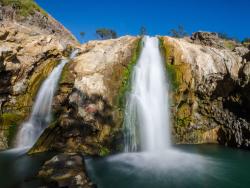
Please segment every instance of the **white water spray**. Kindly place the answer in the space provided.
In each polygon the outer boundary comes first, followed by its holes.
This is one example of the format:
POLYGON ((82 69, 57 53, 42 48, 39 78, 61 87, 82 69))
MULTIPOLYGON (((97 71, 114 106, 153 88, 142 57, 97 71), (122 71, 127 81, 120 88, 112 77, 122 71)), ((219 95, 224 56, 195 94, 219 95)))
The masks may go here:
POLYGON ((164 63, 159 50, 159 40, 155 37, 149 37, 147 36, 143 38, 143 48, 139 59, 134 69, 131 82, 132 86, 132 90, 128 97, 125 112, 125 152, 134 152, 139 150, 146 151, 159 151, 167 149, 170 145, 170 135, 169 131, 170 127, 169 108, 168 99, 168 83, 166 77, 166 73, 164 70, 164 63))
POLYGON ((183 152, 171 146, 170 137, 170 127, 171 129, 168 89, 168 84, 164 67, 164 62, 161 57, 158 39, 154 37, 144 37, 142 51, 139 60, 134 68, 131 83, 132 87, 127 99, 124 124, 125 132, 125 152, 120 154, 109 156, 100 161, 99 160, 89 159, 86 160, 87 168, 93 179, 96 178, 96 182, 99 187, 108 187, 107 184, 116 187, 188 187, 186 183, 189 179, 193 177, 192 174, 206 174, 209 166, 213 165, 213 161, 198 155, 183 152), (115 175, 117 178, 113 178, 115 175))
POLYGON ((60 78, 63 68, 69 61, 75 57, 78 52, 77 50, 74 50, 70 56, 70 59, 62 59, 60 64, 55 68, 54 69, 49 76, 43 83, 40 89, 39 90, 36 100, 33 107, 31 115, 28 121, 22 124, 20 129, 17 135, 16 146, 18 148, 31 147, 36 141, 43 131, 47 127, 51 120, 51 111, 53 99, 53 97, 57 88, 58 82, 60 78))

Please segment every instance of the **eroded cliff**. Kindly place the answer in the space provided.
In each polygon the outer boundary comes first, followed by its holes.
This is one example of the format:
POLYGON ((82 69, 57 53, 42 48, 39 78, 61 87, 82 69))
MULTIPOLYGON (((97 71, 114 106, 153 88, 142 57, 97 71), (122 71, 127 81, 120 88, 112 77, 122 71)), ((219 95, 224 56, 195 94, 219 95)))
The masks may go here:
POLYGON ((218 143, 238 147, 249 148, 250 131, 249 118, 249 100, 247 96, 249 92, 249 58, 247 58, 250 50, 240 44, 234 43, 235 46, 228 48, 228 43, 233 41, 228 41, 220 39, 216 34, 200 32, 194 34, 191 38, 181 39, 177 39, 169 37, 162 37, 162 46, 165 56, 167 70, 172 83, 173 101, 172 108, 173 114, 173 135, 176 143, 218 143))
POLYGON ((0 2, 0 55, 0 121, 0 149, 5 149, 10 146, 18 126, 28 117, 37 92, 42 82, 59 62, 62 56, 67 56, 72 47, 79 45, 72 35, 61 27, 57 25, 61 25, 55 21, 49 21, 53 20, 49 15, 37 16, 43 14, 34 8, 32 15, 25 15, 25 17, 19 17, 18 8, 8 4, 7 6, 3 6, 5 1, 0 2), (53 32, 46 29, 50 27, 54 27, 61 31, 59 32, 53 32), (46 22, 45 27, 41 24, 46 22))
POLYGON ((58 94, 55 98, 55 113, 57 117, 50 127, 46 130, 32 150, 30 152, 39 152, 49 150, 55 150, 71 152, 82 152, 93 155, 105 155, 112 151, 121 149, 122 130, 123 112, 120 102, 124 91, 122 91, 126 81, 128 68, 135 60, 138 54, 139 42, 139 37, 134 37, 127 36, 117 39, 102 41, 92 41, 85 44, 80 48, 79 55, 69 66, 65 68, 60 85, 58 94))

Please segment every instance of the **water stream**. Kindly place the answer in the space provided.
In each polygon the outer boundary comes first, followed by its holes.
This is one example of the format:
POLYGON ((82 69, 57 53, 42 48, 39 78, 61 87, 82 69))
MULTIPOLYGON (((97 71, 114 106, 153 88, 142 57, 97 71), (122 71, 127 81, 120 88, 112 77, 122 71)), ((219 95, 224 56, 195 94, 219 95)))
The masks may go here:
POLYGON ((125 119, 124 123, 125 131, 125 152, 132 152, 140 150, 143 151, 159 151, 164 150, 170 147, 170 136, 169 132, 170 128, 169 110, 168 99, 168 84, 164 67, 164 62, 160 54, 158 38, 145 36, 143 40, 143 49, 137 64, 134 68, 131 83, 132 81, 132 90, 128 97, 125 113, 125 119))
MULTIPOLYGON (((192 172, 200 173, 207 166, 208 162, 202 156, 188 153, 177 150, 171 147, 170 130, 171 130, 168 87, 168 83, 163 60, 160 51, 158 38, 147 36, 143 38, 141 55, 133 71, 131 82, 131 91, 127 98, 124 126, 125 132, 125 152, 123 153, 106 158, 96 166, 95 160, 87 160, 87 165, 91 175, 95 181, 96 177, 100 187, 125 187, 123 184, 114 186, 105 184, 106 179, 99 176, 99 165, 110 169, 110 177, 114 174, 122 174, 125 178, 129 178, 130 174, 134 174, 137 179, 150 179, 154 182, 151 186, 155 184, 159 187, 157 180, 161 183, 161 179, 168 178, 179 178, 176 176, 192 172)), ((131 184, 126 186, 133 187, 150 187, 131 180, 131 184)), ((111 185, 115 182, 109 182, 111 185)), ((163 184, 164 188, 167 184, 163 184)))
MULTIPOLYGON (((249 160, 250 156, 250 152, 242 150, 229 148, 217 145, 187 145, 171 146, 170 137, 170 118, 168 92, 168 84, 164 67, 163 62, 160 55, 157 38, 147 37, 143 39, 143 47, 141 55, 133 72, 131 93, 128 95, 126 109, 124 126, 125 128, 125 150, 123 153, 101 158, 86 158, 86 167, 91 180, 100 188, 164 188, 168 187, 185 188, 201 188, 216 187, 237 188, 249 187, 250 183, 250 178, 249 173, 250 165, 249 160)), ((0 152, 0 187, 15 187, 26 188, 41 187, 44 183, 33 178, 42 164, 54 154, 46 153, 30 156, 24 154, 32 145, 47 126, 51 118, 51 109, 52 99, 63 67, 69 60, 62 60, 61 64, 56 67, 40 88, 30 119, 24 124, 18 135, 18 148, 6 151, 0 152)))
POLYGON ((75 50, 71 53, 70 58, 64 59, 61 60, 60 64, 56 67, 54 69, 48 77, 43 83, 38 92, 32 111, 31 115, 28 121, 22 124, 17 135, 16 142, 16 148, 18 148, 31 147, 42 133, 45 128, 47 128, 47 127, 51 120, 51 115, 52 101, 57 88, 58 82, 65 64, 75 57, 78 52, 79 51, 75 50))

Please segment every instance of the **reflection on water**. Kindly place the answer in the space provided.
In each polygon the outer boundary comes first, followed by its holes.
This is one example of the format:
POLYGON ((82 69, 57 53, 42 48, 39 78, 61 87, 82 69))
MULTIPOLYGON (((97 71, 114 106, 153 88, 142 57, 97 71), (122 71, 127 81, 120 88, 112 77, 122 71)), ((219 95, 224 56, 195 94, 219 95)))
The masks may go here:
POLYGON ((39 183, 34 177, 35 177, 39 169, 46 159, 48 159, 54 154, 50 153, 38 154, 39 155, 30 156, 26 155, 26 150, 27 152, 28 148, 24 149, 13 149, 1 152, 0 153, 0 188, 33 188, 38 187, 39 183))
POLYGON ((101 188, 136 188, 140 187, 147 188, 158 187, 156 188, 177 187, 203 187, 207 188, 214 187, 249 187, 250 183, 250 175, 249 171, 250 167, 250 152, 241 150, 232 149, 214 145, 188 145, 184 146, 178 146, 178 150, 172 150, 153 154, 149 153, 127 153, 116 155, 102 159, 86 159, 89 174, 94 182, 101 188))

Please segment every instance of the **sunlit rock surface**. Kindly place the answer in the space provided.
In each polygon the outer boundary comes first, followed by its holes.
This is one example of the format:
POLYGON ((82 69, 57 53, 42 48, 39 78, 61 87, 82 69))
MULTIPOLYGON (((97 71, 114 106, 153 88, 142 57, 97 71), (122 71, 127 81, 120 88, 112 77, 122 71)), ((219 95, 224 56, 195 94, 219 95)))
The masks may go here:
POLYGON ((167 71, 172 82, 173 100, 173 130, 176 143, 218 143, 238 147, 249 148, 250 135, 249 114, 249 99, 246 94, 249 93, 249 59, 246 58, 250 50, 240 44, 235 43, 233 47, 228 48, 229 41, 223 40, 210 33, 199 33, 193 35, 191 38, 179 39, 168 37, 162 37, 162 48, 165 55, 167 71))
POLYGON ((58 94, 55 98, 55 108, 56 119, 41 137, 31 151, 31 153, 49 150, 55 150, 71 152, 77 151, 93 155, 106 155, 112 151, 117 150, 121 142, 123 110, 119 104, 119 100, 122 94, 121 89, 127 73, 129 64, 135 58, 139 42, 139 37, 126 36, 116 39, 101 41, 92 41, 82 45, 79 52, 79 56, 75 58, 75 61, 70 63, 63 74, 58 94))
POLYGON ((66 55, 70 52, 73 45, 78 46, 77 42, 71 34, 62 26, 47 14, 42 16, 40 12, 35 11, 33 16, 30 15, 21 20, 12 6, 0 6, 0 59, 0 132, 1 136, 0 143, 0 150, 8 148, 11 145, 18 125, 28 117, 37 92, 42 82, 58 63, 62 56, 66 55), (58 28, 54 32, 49 28, 58 28))

